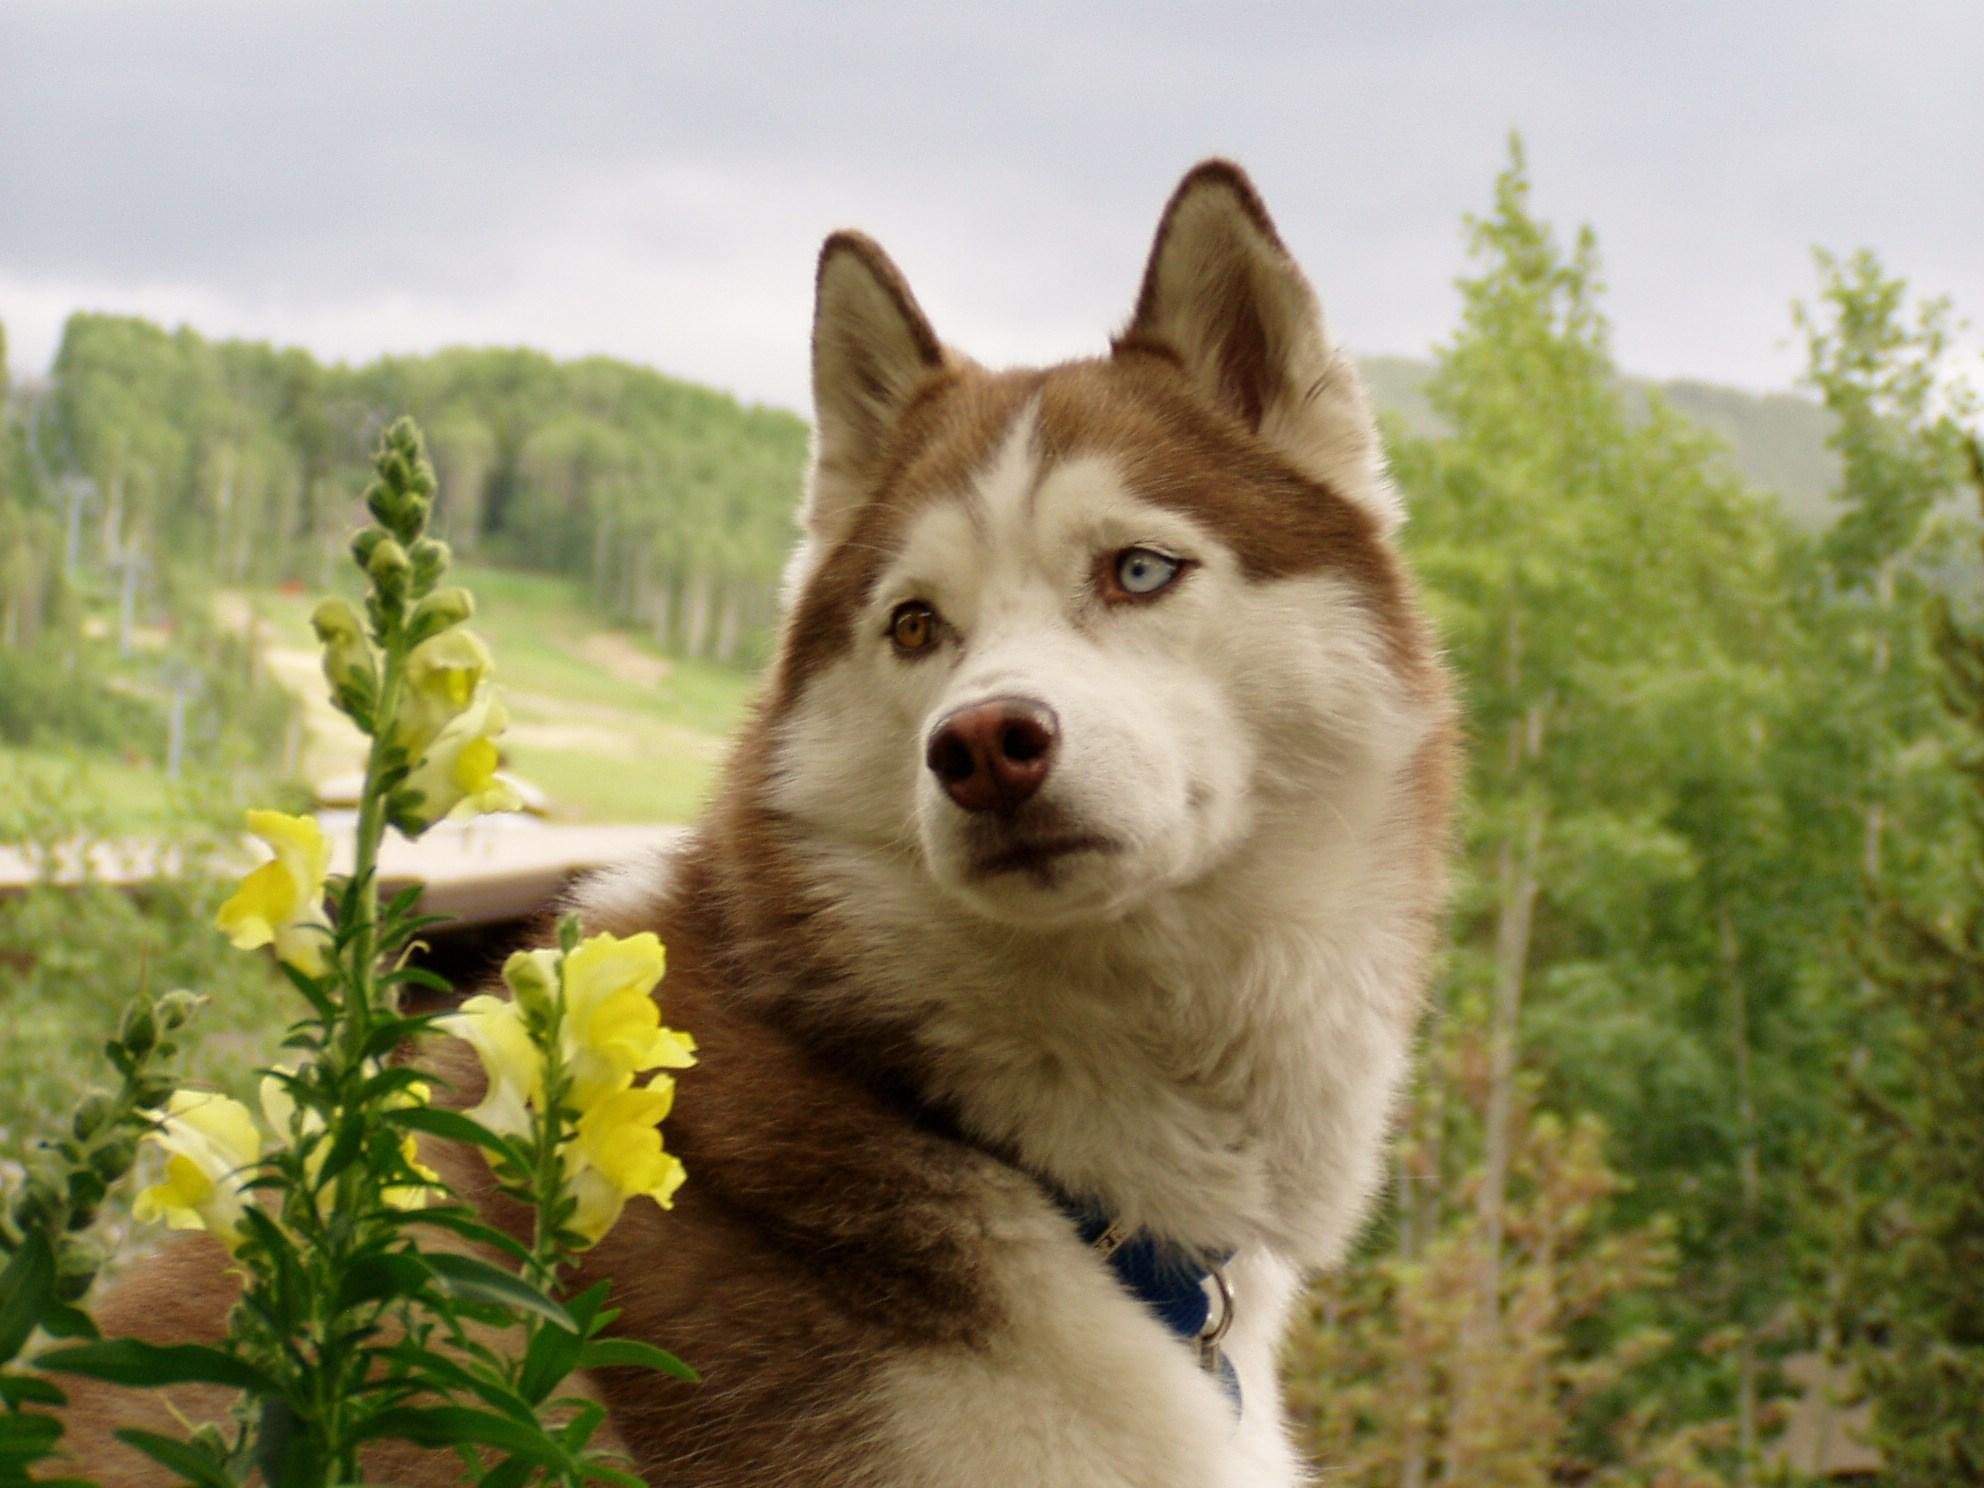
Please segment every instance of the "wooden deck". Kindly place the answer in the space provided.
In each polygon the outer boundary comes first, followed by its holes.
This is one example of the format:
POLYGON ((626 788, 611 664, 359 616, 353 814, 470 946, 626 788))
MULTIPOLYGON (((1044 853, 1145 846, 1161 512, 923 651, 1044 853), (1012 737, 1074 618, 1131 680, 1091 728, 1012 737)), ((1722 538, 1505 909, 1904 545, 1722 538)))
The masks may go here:
MULTIPOLYGON (((413 843, 389 833, 380 853, 381 886, 389 894, 415 882, 426 885, 421 902, 423 912, 451 915, 462 929, 520 920, 543 908, 577 877, 590 870, 637 857, 680 840, 685 828, 654 825, 550 825, 523 818, 491 817, 438 826, 413 843)), ((18 847, 0 846, 0 896, 40 882, 74 885, 87 881, 137 889, 156 878, 178 874, 185 866, 174 850, 143 838, 78 843, 57 851, 52 866, 18 847)), ((323 819, 333 842, 333 872, 349 872, 353 858, 353 834, 348 812, 326 812, 323 819)), ((245 871, 266 856, 260 846, 245 838, 238 863, 226 872, 245 871)))

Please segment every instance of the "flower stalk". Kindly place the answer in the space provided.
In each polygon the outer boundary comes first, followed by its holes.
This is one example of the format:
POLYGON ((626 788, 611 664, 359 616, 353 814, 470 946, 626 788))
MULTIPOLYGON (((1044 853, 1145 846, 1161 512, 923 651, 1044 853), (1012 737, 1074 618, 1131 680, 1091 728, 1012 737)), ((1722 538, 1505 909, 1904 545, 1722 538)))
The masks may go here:
MULTIPOLYGON (((516 1000, 472 997, 454 1014, 403 1014, 400 991, 410 983, 445 998, 448 983, 408 961, 424 919, 411 889, 382 904, 376 878, 386 830, 417 837, 445 817, 515 807, 516 791, 496 770, 503 711, 466 589, 443 586, 449 551, 424 531, 437 484, 410 420, 386 430, 364 498, 374 520, 351 544, 368 584, 363 609, 327 599, 312 616, 333 701, 369 738, 350 876, 327 887, 330 845, 314 819, 251 811, 249 826, 274 852, 221 908, 216 924, 242 949, 270 946, 307 1006, 285 1041, 297 1062, 265 1072, 262 1123, 228 1096, 173 1088, 147 1067, 188 1009, 182 1000, 134 1010, 112 1051, 128 1078, 125 1096, 79 1116, 70 1173, 30 1189, 23 1212, 43 1237, 72 1227, 130 1162, 137 1135, 161 1149, 165 1176, 138 1196, 137 1214, 212 1232, 228 1245, 243 1288, 223 1341, 162 1350, 134 1339, 87 1341, 40 1356, 38 1365, 127 1385, 204 1381, 240 1391, 230 1427, 210 1422, 183 1442, 127 1429, 124 1442, 206 1485, 269 1481, 314 1488, 361 1482, 366 1443, 396 1438, 457 1451, 483 1482, 628 1480, 590 1441, 598 1412, 572 1414, 560 1386, 590 1359, 694 1375, 664 1351, 622 1339, 601 1353, 605 1287, 563 1300, 557 1286, 575 1253, 598 1240, 635 1196, 668 1204, 682 1171, 659 1137, 673 1087, 665 1071, 693 1062, 693 1042, 663 1027, 651 995, 663 967, 654 936, 582 938, 576 920, 562 926, 558 948, 520 953, 505 970, 516 1000), (503 1191, 534 1210, 528 1248, 488 1225, 422 1160, 421 1138, 471 1143, 489 1154, 503 1191), (437 1028, 469 1039, 491 1077, 485 1102, 468 1114, 432 1108, 415 1058, 437 1028), (438 1226, 469 1245, 440 1251, 421 1243, 438 1226), (94 1136, 103 1123, 137 1127, 114 1141, 94 1136), (515 1350, 487 1343, 491 1330, 521 1335, 515 1350)), ((17 1244, 57 1309, 56 1280, 79 1270, 46 1242, 17 1244)), ((44 1308, 42 1327, 88 1337, 78 1319, 44 1308)))

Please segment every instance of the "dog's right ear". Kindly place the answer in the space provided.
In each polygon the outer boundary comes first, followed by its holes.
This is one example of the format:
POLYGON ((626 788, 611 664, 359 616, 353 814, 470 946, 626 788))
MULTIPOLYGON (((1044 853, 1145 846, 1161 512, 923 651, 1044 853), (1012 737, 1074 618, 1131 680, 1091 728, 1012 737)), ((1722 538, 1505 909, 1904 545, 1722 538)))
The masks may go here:
POLYGON ((871 491, 876 458, 892 425, 924 379, 944 366, 946 354, 899 271, 877 244, 860 233, 841 230, 825 240, 818 263, 811 363, 815 412, 814 459, 803 518, 808 536, 815 544, 834 539, 871 491))

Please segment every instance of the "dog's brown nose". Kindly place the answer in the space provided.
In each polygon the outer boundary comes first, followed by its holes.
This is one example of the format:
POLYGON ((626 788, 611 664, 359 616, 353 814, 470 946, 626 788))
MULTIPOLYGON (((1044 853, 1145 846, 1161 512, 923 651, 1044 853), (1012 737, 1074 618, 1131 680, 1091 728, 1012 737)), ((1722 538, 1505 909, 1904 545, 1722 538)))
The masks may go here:
POLYGON ((1041 702, 1009 697, 997 698, 958 709, 941 720, 930 737, 925 762, 954 802, 967 811, 1010 813, 1037 791, 1049 772, 1058 736, 1058 721, 1053 711, 1041 702))

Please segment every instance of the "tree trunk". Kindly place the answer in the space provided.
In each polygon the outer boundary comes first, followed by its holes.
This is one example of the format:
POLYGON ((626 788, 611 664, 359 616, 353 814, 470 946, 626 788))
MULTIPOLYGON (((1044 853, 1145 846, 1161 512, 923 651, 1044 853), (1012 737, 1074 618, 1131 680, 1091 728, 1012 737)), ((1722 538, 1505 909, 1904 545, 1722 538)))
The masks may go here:
POLYGON ((595 521, 591 573, 591 585, 595 607, 606 613, 611 613, 610 598, 609 563, 612 553, 613 520, 610 512, 601 512, 595 521))
POLYGON ((715 660, 727 666, 735 659, 741 637, 741 616, 736 587, 733 583, 724 587, 715 643, 715 660))
POLYGON ((132 653, 132 635, 135 623, 137 580, 143 562, 135 541, 119 555, 122 569, 120 589, 118 651, 120 658, 128 658, 132 653))
MULTIPOLYGON (((1499 848, 1497 864, 1498 908, 1495 942, 1495 993, 1489 1033, 1489 1079, 1483 1118, 1483 1161, 1475 1197, 1475 1251, 1470 1304, 1455 1350, 1451 1404, 1444 1455, 1447 1480, 1463 1484, 1473 1476, 1472 1443, 1482 1438, 1493 1405, 1487 1385, 1500 1335, 1503 1238, 1520 1029, 1544 822, 1541 804, 1524 804, 1499 848)), ((1538 702, 1510 719, 1505 745, 1505 779, 1510 795, 1520 801, 1524 778, 1541 754, 1546 730, 1544 706, 1538 702)), ((1512 596, 1506 622, 1503 684, 1512 707, 1523 691, 1523 652, 1520 603, 1512 596)))
POLYGON ((1754 1484, 1759 1460, 1757 1362, 1757 1321, 1753 1311, 1755 1257, 1760 1225, 1761 1183, 1757 1116, 1753 1085, 1747 990, 1741 964, 1740 944, 1727 905, 1718 908, 1718 934, 1725 978, 1730 994, 1735 1063, 1738 1130, 1739 1223, 1737 1281, 1738 1346, 1737 1414, 1738 1456, 1736 1484, 1741 1488, 1754 1484))
POLYGON ((687 656, 700 659, 705 655, 709 637, 711 598, 708 574, 698 572, 690 578, 685 597, 684 640, 684 651, 687 656))
POLYGON ((1481 1316, 1492 1323, 1498 1318, 1502 1245, 1521 1013, 1535 903, 1539 887, 1536 874, 1542 834, 1542 814, 1531 807, 1522 825, 1520 838, 1503 842, 1498 862, 1500 905, 1497 930, 1495 999, 1490 1037, 1490 1082, 1484 1122, 1483 1174, 1476 1198, 1476 1214, 1481 1227, 1481 1250, 1473 1303, 1481 1316))
MULTIPOLYGON (((1402 1337, 1399 1389, 1402 1407, 1399 1413, 1399 1488, 1427 1488, 1429 1465, 1427 1428, 1430 1417, 1430 1364, 1423 1350, 1402 1337)), ((1422 1257, 1429 1217, 1421 1174, 1415 1172, 1403 1147, 1396 1165, 1398 1252, 1401 1263, 1410 1268, 1422 1257)))
POLYGON ((112 563, 118 561, 123 549, 122 528, 125 476, 122 460, 117 463, 110 480, 102 528, 102 545, 105 562, 112 563))
POLYGON ((68 499, 64 570, 65 575, 74 576, 80 561, 82 507, 90 487, 83 477, 72 475, 64 482, 68 499))
POLYGON ((657 646, 666 649, 670 643, 673 627, 673 613, 675 598, 674 587, 668 576, 664 575, 654 587, 651 603, 651 633, 657 646))

